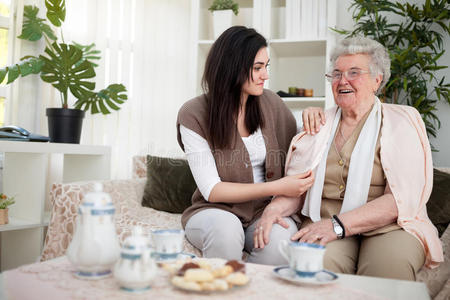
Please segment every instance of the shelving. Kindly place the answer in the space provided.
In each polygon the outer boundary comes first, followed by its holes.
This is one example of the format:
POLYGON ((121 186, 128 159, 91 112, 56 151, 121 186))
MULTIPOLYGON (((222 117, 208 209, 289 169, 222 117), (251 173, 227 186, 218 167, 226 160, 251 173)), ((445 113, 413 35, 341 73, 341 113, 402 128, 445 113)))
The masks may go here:
POLYGON ((3 190, 5 194, 14 196, 16 203, 9 208, 9 224, 0 226, 1 250, 1 271, 19 266, 26 263, 32 263, 40 256, 44 238, 44 229, 49 223, 51 207, 47 200, 50 186, 54 181, 65 182, 87 180, 110 179, 110 164, 111 148, 104 146, 89 146, 85 145, 0 141, 0 152, 4 152, 3 181, 3 190))
MULTIPOLYGON (((330 50, 334 44, 334 35, 329 31, 325 31, 324 28, 334 27, 336 23, 336 0, 237 0, 240 7, 239 15, 233 19, 233 25, 242 25, 255 28, 268 40, 268 47, 270 59, 269 79, 265 86, 275 92, 281 90, 287 92, 290 86, 312 89, 314 97, 282 98, 297 117, 298 111, 310 106, 320 106, 326 108, 334 105, 331 88, 324 75, 327 70, 330 50), (292 25, 287 24, 287 18, 293 16, 287 16, 287 5, 291 5, 295 2, 297 6, 299 2, 306 2, 309 8, 318 15, 311 20, 323 20, 314 29, 314 33, 292 35, 292 25)), ((212 22, 212 15, 208 8, 213 0, 191 0, 192 26, 192 41, 191 96, 193 97, 202 93, 200 83, 207 54, 213 43, 212 22)))

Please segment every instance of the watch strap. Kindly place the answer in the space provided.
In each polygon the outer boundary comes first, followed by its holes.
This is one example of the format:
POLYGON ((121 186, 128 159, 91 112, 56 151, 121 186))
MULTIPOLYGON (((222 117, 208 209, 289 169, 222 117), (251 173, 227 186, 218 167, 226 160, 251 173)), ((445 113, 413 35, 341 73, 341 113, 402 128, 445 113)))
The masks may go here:
POLYGON ((341 221, 337 216, 338 215, 333 215, 332 218, 339 224, 342 229, 343 233, 342 234, 342 239, 345 238, 346 234, 345 233, 345 228, 342 222, 341 221))

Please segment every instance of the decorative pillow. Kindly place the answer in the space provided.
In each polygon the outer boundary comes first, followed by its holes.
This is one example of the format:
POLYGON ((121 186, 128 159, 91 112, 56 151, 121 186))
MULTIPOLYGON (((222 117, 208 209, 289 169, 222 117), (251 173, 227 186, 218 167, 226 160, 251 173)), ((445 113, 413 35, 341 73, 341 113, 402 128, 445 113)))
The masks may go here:
POLYGON ((146 156, 138 155, 132 157, 132 177, 133 179, 142 178, 146 178, 147 174, 147 167, 146 156))
POLYGON ((438 230, 440 237, 446 229, 450 221, 450 174, 434 169, 434 173, 433 188, 429 201, 427 203, 427 210, 429 218, 438 230))
POLYGON ((178 159, 158 157, 147 155, 147 181, 142 202, 142 206, 148 207, 163 211, 174 213, 182 213, 185 209, 191 205, 191 197, 197 187, 191 172, 187 161, 183 159, 178 159))

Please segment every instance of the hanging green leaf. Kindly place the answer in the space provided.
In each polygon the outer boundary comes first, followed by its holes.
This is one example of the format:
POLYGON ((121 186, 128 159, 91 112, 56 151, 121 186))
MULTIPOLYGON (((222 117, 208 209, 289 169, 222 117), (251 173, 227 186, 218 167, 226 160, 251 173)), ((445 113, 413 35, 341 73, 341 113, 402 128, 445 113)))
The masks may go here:
POLYGON ((66 13, 65 0, 46 0, 45 5, 47 9, 47 17, 54 26, 59 27, 60 27, 65 20, 66 13))
POLYGON ((48 24, 45 23, 45 19, 39 18, 37 17, 39 10, 36 6, 26 5, 24 8, 24 20, 21 34, 18 38, 31 41, 36 41, 41 39, 44 34, 53 41, 57 39, 53 31, 48 24))
POLYGON ((91 113, 95 114, 100 112, 104 114, 108 114, 111 113, 110 109, 114 110, 118 110, 121 108, 117 105, 123 104, 128 98, 126 94, 126 89, 124 85, 120 84, 111 84, 105 89, 93 94, 88 98, 79 99, 75 104, 75 108, 82 109, 86 111, 91 107, 91 113))
POLYGON ((23 57, 21 62, 12 66, 6 67, 0 70, 0 84, 8 74, 7 84, 11 83, 16 80, 19 76, 24 77, 30 74, 38 74, 41 70, 43 65, 43 61, 36 57, 31 56, 23 57))

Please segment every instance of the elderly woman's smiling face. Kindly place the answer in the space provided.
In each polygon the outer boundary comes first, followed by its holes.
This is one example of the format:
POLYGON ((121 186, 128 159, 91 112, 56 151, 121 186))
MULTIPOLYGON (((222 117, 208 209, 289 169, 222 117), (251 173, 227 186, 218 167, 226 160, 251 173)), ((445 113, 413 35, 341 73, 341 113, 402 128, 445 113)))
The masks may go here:
POLYGON ((370 57, 365 54, 354 54, 350 55, 341 55, 336 61, 333 74, 338 74, 341 72, 341 79, 333 79, 332 84, 332 88, 336 104, 344 110, 347 109, 357 109, 362 106, 371 106, 374 100, 374 96, 382 80, 382 75, 373 76, 370 72, 369 63, 370 65, 370 57))

